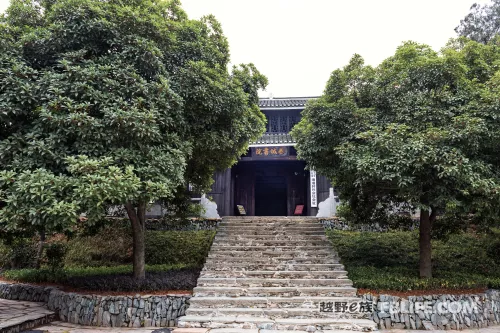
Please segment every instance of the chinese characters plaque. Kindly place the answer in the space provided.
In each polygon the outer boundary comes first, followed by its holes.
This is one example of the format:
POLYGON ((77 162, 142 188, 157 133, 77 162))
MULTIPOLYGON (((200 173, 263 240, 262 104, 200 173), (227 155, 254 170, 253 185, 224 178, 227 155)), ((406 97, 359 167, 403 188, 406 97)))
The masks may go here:
POLYGON ((278 147, 274 147, 271 146, 267 147, 256 147, 252 148, 252 156, 255 157, 279 157, 288 156, 288 148, 290 148, 286 146, 278 147))
POLYGON ((310 172, 310 186, 311 196, 310 194, 311 200, 311 207, 317 207, 317 196, 316 171, 312 170, 310 172))

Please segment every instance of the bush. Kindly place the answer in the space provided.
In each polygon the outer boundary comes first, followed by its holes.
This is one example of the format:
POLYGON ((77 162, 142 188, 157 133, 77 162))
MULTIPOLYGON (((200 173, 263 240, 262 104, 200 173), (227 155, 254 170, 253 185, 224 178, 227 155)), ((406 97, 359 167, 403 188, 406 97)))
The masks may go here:
POLYGON ((332 242, 336 250, 346 265, 384 267, 402 266, 407 267, 418 267, 419 254, 418 247, 418 232, 414 231, 410 232, 397 231, 389 232, 358 232, 346 231, 328 230, 327 235, 332 242))
POLYGON ((46 262, 49 267, 51 271, 55 271, 64 267, 64 257, 66 253, 67 248, 65 243, 60 242, 52 242, 54 243, 49 243, 45 245, 45 252, 46 262))
POLYGON ((149 231, 146 236, 146 263, 151 265, 162 264, 178 264, 193 265, 199 267, 203 265, 215 235, 215 231, 170 231, 166 232, 158 231, 149 231))
POLYGON ((423 290, 446 289, 465 289, 488 288, 500 288, 500 277, 490 277, 476 274, 454 273, 445 274, 442 272, 431 279, 422 279, 418 278, 418 271, 405 269, 400 267, 391 268, 359 267, 351 267, 349 270, 349 277, 353 280, 355 287, 376 290, 389 290, 400 291, 423 290))
POLYGON ((132 245, 132 237, 129 229, 123 225, 114 224, 105 226, 98 234, 91 236, 85 236, 77 237, 68 241, 67 248, 67 252, 64 261, 66 267, 88 267, 111 266, 121 265, 131 263, 132 245))
POLYGON ((63 283, 68 286, 80 289, 96 291, 118 291, 122 292, 137 291, 177 290, 191 290, 195 287, 200 271, 199 269, 182 269, 180 270, 173 270, 165 272, 146 272, 146 277, 142 280, 135 280, 131 274, 126 274, 98 276, 75 277, 69 278, 63 283))
POLYGON ((96 291, 124 291, 167 290, 191 290, 196 285, 196 281, 199 275, 200 269, 182 265, 155 265, 146 267, 146 279, 142 281, 135 281, 132 276, 132 266, 128 265, 124 266, 106 267, 72 268, 67 268, 55 271, 48 269, 26 269, 5 271, 2 275, 6 279, 19 282, 36 283, 60 283, 67 287, 96 291))
POLYGON ((439 288, 456 289, 479 288, 500 288, 500 232, 494 230, 487 234, 461 233, 448 235, 446 240, 433 240, 433 279, 420 279, 418 272, 419 263, 418 231, 406 232, 358 232, 329 230, 327 234, 345 265, 354 284, 357 288, 384 289, 402 291, 420 289, 434 289, 439 288))
POLYGON ((11 269, 30 268, 34 267, 36 263, 37 249, 37 243, 34 239, 28 238, 17 238, 10 242, 0 241, 0 268, 5 269, 11 269))
MULTIPOLYGON (((115 223, 105 227, 97 235, 77 237, 68 242, 68 249, 64 261, 66 267, 93 267, 122 265, 131 263, 132 247, 132 236, 129 228, 123 224, 115 223)), ((180 264, 201 266, 207 255, 216 231, 146 231, 145 241, 146 245, 146 263, 151 265, 164 264, 180 264)))
POLYGON ((0 271, 4 269, 6 269, 10 267, 10 247, 6 246, 0 239, 0 271))

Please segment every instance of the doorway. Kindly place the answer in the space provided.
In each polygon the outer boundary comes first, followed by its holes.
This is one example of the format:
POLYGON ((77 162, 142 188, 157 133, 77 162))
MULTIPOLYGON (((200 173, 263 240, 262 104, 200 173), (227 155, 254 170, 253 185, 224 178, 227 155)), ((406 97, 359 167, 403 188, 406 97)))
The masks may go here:
MULTIPOLYGON (((307 182, 308 178, 305 169, 305 162, 291 160, 279 160, 277 161, 240 161, 232 170, 232 176, 234 186, 232 190, 233 196, 233 204, 234 210, 233 214, 238 215, 237 205, 242 205, 245 209, 248 216, 293 216, 296 205, 306 205, 307 191, 307 182)), ((303 212, 304 215, 308 215, 307 206, 303 212)))
POLYGON ((256 178, 255 185, 255 216, 287 216, 287 181, 285 177, 276 176, 272 177, 261 176, 256 178))

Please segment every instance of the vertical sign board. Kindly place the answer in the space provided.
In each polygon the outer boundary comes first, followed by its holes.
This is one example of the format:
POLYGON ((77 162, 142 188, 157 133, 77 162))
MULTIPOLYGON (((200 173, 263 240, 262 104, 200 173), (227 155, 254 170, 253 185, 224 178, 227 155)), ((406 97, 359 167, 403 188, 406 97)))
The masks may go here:
POLYGON ((310 179, 311 203, 311 207, 317 207, 317 192, 316 175, 316 171, 312 170, 310 172, 310 179))

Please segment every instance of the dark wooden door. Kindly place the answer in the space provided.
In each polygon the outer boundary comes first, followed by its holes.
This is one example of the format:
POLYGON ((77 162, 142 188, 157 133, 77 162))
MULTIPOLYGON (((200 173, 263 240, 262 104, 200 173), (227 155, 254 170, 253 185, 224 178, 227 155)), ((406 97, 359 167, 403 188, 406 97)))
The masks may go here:
MULTIPOLYGON (((302 163, 294 164, 288 174, 288 215, 293 216, 295 209, 296 205, 304 205, 304 207, 307 207, 306 198, 306 182, 307 178, 306 176, 306 172, 302 163)), ((302 215, 308 215, 305 208, 302 215)))
POLYGON ((235 175, 235 215, 240 215, 236 210, 236 205, 242 205, 245 209, 248 216, 254 216, 254 182, 255 175, 254 168, 250 167, 244 168, 239 168, 235 175))

